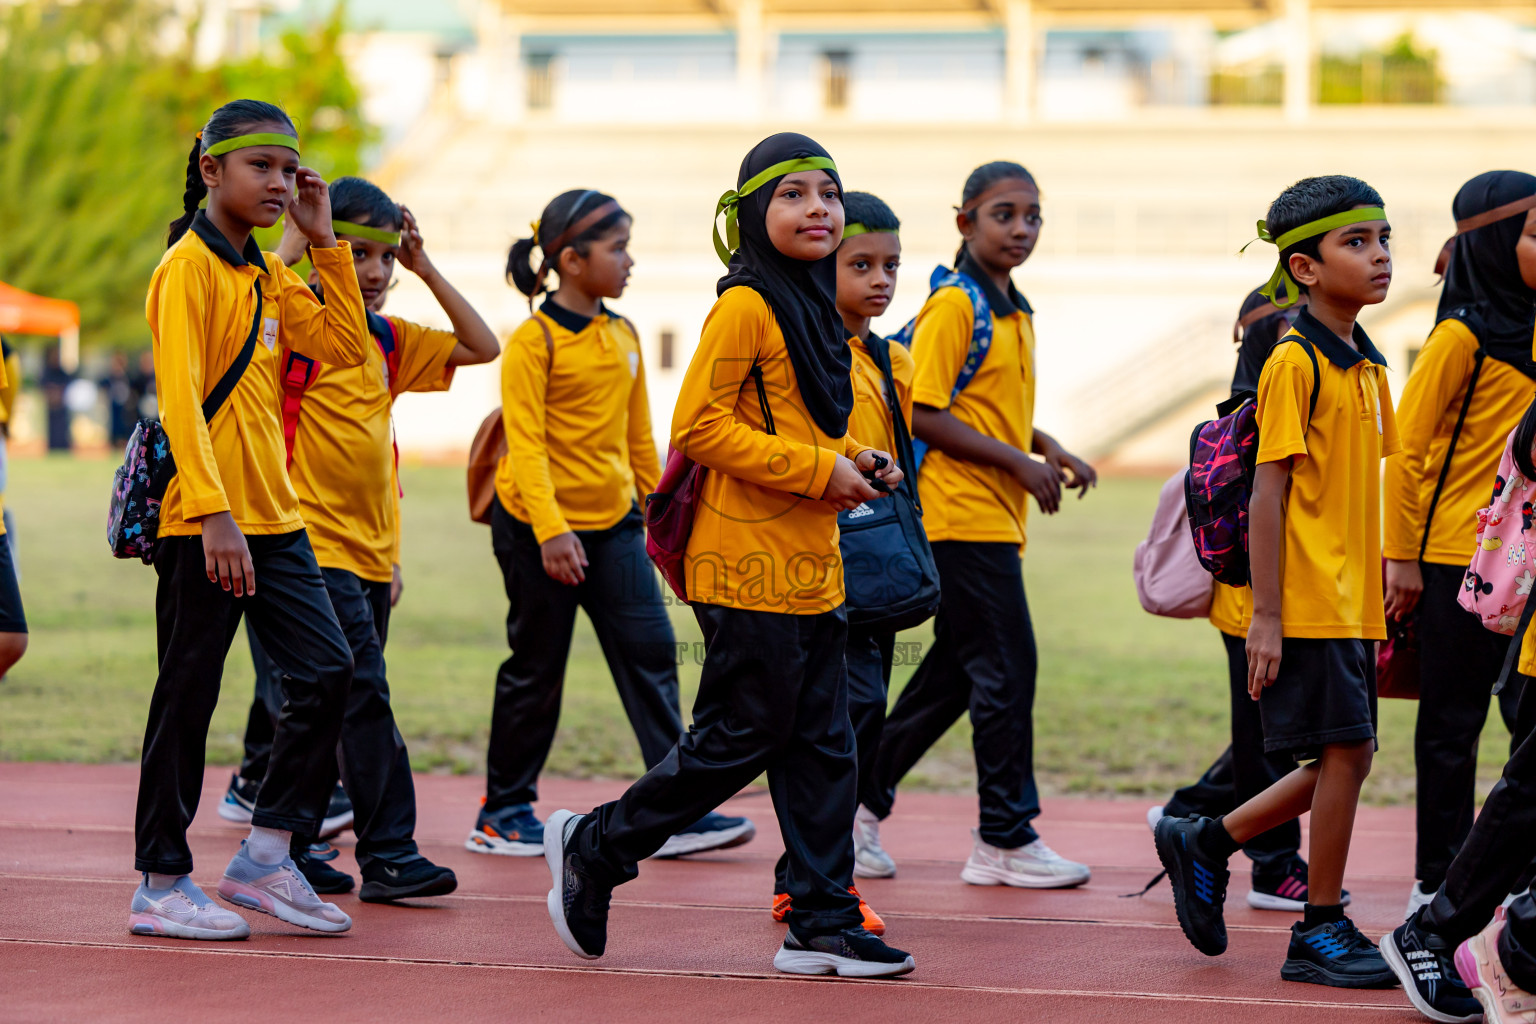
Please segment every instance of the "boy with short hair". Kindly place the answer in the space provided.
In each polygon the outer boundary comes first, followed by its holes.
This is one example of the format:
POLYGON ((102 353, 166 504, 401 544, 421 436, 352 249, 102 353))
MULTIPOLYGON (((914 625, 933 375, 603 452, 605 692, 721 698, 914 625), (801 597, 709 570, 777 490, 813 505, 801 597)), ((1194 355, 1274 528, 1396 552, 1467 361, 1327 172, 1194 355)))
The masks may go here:
POLYGON ((1369 771, 1376 740, 1376 687, 1373 643, 1386 637, 1381 576, 1380 460, 1400 450, 1383 358, 1355 321, 1362 306, 1384 301, 1391 279, 1390 230, 1379 193, 1355 177, 1327 176, 1305 179, 1284 190, 1271 206, 1260 235, 1280 248, 1280 261, 1265 294, 1308 295, 1308 305, 1265 362, 1257 398, 1258 454, 1249 513, 1249 543, 1253 604, 1247 630, 1250 694, 1259 701, 1267 752, 1288 752, 1301 766, 1227 815, 1215 819, 1163 817, 1155 831, 1157 851, 1171 878, 1180 925, 1194 946, 1211 957, 1225 951, 1227 942, 1222 912, 1230 857, 1249 839, 1311 811, 1309 896, 1302 921, 1293 926, 1283 979, 1350 988, 1390 986, 1396 980, 1377 949, 1343 913, 1342 882, 1360 789, 1369 771))
MULTIPOLYGON (((330 598, 356 664, 337 753, 355 811, 361 900, 372 903, 447 894, 456 888, 455 873, 422 857, 414 840, 416 803, 407 750, 392 714, 383 651, 399 560, 398 493, 391 418, 392 403, 405 391, 445 391, 457 366, 490 362, 500 353, 497 338, 482 318, 430 262, 413 216, 369 181, 345 176, 329 185, 334 233, 349 240, 371 335, 367 362, 353 369, 320 364, 285 350, 280 363, 290 475, 330 598), (453 325, 453 332, 427 328, 399 318, 380 315, 397 262, 421 277, 453 325)), ((319 891, 349 892, 353 879, 307 853, 313 838, 294 834, 293 851, 303 873, 319 891)), ((287 230, 276 252, 290 265, 305 257, 303 240, 287 230)))

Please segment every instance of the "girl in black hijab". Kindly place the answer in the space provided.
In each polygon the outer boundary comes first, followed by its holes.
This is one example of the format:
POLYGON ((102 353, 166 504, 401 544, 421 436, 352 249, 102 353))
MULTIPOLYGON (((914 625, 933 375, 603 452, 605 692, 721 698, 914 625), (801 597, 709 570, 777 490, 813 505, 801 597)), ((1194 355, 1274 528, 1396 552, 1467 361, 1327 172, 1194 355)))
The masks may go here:
POLYGON ((546 822, 543 845, 552 876, 550 915, 560 939, 581 958, 604 953, 610 894, 670 837, 766 772, 786 847, 789 928, 773 965, 786 973, 873 977, 906 974, 915 963, 867 931, 852 880, 857 768, 848 711, 845 653, 847 628, 836 512, 879 499, 875 479, 893 488, 902 476, 889 457, 847 437, 851 355, 835 304, 835 256, 843 230, 841 186, 826 150, 804 136, 781 133, 755 146, 740 167, 737 188, 722 196, 715 214, 724 214, 725 238, 714 245, 729 267, 681 385, 670 431, 673 449, 651 508, 692 508, 673 525, 653 516, 648 542, 659 563, 673 564, 678 547, 686 545, 679 571, 666 578, 695 611, 707 651, 691 727, 672 752, 617 800, 582 816, 558 810, 546 822))
POLYGON ((843 437, 854 401, 850 382, 851 354, 835 301, 836 288, 835 241, 829 254, 811 263, 780 252, 767 235, 766 217, 777 186, 792 166, 806 164, 801 170, 826 172, 841 193, 841 182, 831 157, 818 143, 798 133, 780 133, 763 140, 745 156, 738 174, 738 189, 725 198, 728 231, 733 223, 739 233, 739 246, 729 258, 728 271, 717 284, 717 296, 739 285, 758 291, 770 308, 783 334, 806 410, 823 432, 832 437, 843 437))
MULTIPOLYGON (((1385 465, 1386 614, 1392 621, 1416 616, 1420 650, 1420 696, 1415 742, 1417 781, 1416 881, 1407 904, 1410 913, 1433 896, 1472 822, 1477 745, 1509 640, 1486 629, 1456 602, 1476 539, 1477 511, 1489 503, 1505 443, 1530 403, 1533 390, 1532 340, 1536 309, 1536 176, 1516 171, 1492 171, 1477 176, 1463 186, 1452 203, 1458 230, 1441 258, 1445 279, 1436 325, 1413 365, 1396 412, 1404 450, 1385 465)), ((1517 674, 1498 696, 1506 724, 1512 726, 1522 680, 1517 674)), ((1527 541, 1527 550, 1509 552, 1536 565, 1536 544, 1527 541)))

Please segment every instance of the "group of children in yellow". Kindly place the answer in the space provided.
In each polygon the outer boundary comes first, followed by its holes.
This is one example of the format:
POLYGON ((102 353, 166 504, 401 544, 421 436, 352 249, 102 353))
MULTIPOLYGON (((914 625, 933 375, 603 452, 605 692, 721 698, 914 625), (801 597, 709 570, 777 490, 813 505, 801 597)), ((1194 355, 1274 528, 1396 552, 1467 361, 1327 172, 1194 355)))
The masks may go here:
MULTIPOLYGON (((389 415, 399 393, 448 389, 456 367, 502 358, 502 455, 488 518, 507 593, 509 654, 495 680, 485 801, 465 844, 474 853, 545 857, 552 877, 547 909, 560 940, 583 959, 604 954, 611 895, 645 861, 743 844, 755 827, 716 808, 765 773, 786 847, 773 882, 772 915, 788 927, 773 964, 784 972, 882 978, 914 970, 854 881, 897 873, 879 835, 903 776, 963 713, 972 719, 980 810, 964 881, 1035 889, 1081 886, 1091 874, 1040 839, 1031 741, 1037 652, 1019 564, 1029 500, 1047 514, 1097 483, 1093 469, 1035 426, 1035 341, 1029 305, 1009 275, 1031 255, 1042 226, 1040 190, 1020 164, 989 162, 966 179, 954 219, 962 241, 953 267, 936 270, 923 310, 893 343, 869 330, 893 299, 901 253, 898 217, 875 195, 845 191, 831 155, 802 134, 774 134, 750 150, 721 206, 723 276, 673 411, 665 466, 653 438, 642 351, 634 325, 610 309, 629 281, 631 219, 616 198, 590 189, 558 195, 508 256, 507 279, 538 308, 501 349, 491 329, 430 262, 412 214, 361 178, 326 182, 299 161, 299 133, 280 107, 243 99, 216 110, 191 147, 184 204, 147 297, 162 425, 175 461, 153 545, 160 666, 143 747, 131 932, 189 939, 243 939, 250 927, 195 886, 186 831, 199 802, 206 735, 227 651, 244 616, 261 678, 244 765, 219 812, 252 825, 217 887, 224 902, 318 931, 347 931, 351 918, 318 894, 350 892, 355 880, 332 866, 323 836, 351 817, 365 902, 451 893, 456 877, 418 852, 410 761, 390 709, 383 649, 399 586, 399 486, 389 415), (534 816, 538 779, 554 737, 576 609, 589 615, 649 770, 618 799, 587 812, 534 816), (887 717, 895 631, 912 617, 853 595, 852 524, 892 509, 920 510, 904 535, 916 581, 930 586, 935 641, 887 717), (674 637, 650 554, 699 620, 707 653, 689 727, 680 716, 674 637), (397 262, 421 277, 452 323, 450 333, 379 315, 397 262), (261 253, 250 235, 287 217, 277 253, 261 253), (654 513, 692 517, 675 537, 654 513), (309 259, 309 283, 288 268, 309 259)), ((1380 195, 1360 180, 1335 175, 1298 181, 1270 206, 1264 237, 1281 247, 1276 277, 1244 305, 1236 391, 1256 392, 1257 449, 1247 521, 1251 587, 1217 586, 1210 619, 1224 634, 1232 675, 1233 745, 1201 780, 1149 815, 1185 935, 1208 956, 1224 952, 1227 861, 1240 848, 1254 858, 1253 906, 1299 912, 1281 976, 1344 988, 1402 984, 1431 1020, 1535 1019, 1536 916, 1529 894, 1492 919, 1536 855, 1534 709, 1515 722, 1514 758, 1474 825, 1476 742, 1508 645, 1457 606, 1477 516, 1536 379, 1536 177, 1492 171, 1462 188, 1439 320, 1394 411, 1380 355, 1355 321, 1390 285, 1389 225, 1380 195), (1344 871, 1357 800, 1376 745, 1376 640, 1413 615, 1422 637, 1418 876, 1407 922, 1377 947, 1345 917, 1344 871), (1311 811, 1310 865, 1300 859, 1298 817, 1311 811), (1380 462, 1387 460, 1386 545, 1381 540, 1380 462)), ((1526 639, 1519 670, 1536 673, 1536 644, 1526 639)))

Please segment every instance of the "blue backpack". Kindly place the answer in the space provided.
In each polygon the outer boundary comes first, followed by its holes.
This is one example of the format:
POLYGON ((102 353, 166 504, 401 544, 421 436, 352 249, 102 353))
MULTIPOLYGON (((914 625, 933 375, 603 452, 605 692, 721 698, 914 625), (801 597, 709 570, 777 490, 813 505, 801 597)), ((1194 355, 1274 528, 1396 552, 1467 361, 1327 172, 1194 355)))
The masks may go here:
MULTIPOLYGON (((990 306, 979 284, 966 274, 938 265, 929 278, 930 294, 944 287, 958 287, 969 297, 974 311, 972 334, 965 360, 953 386, 950 398, 951 402, 966 388, 979 369, 989 350, 992 340, 992 318, 990 306)), ((914 317, 889 339, 902 345, 910 350, 918 318, 914 317)), ((921 463, 928 446, 921 439, 912 438, 913 456, 910 472, 915 479, 920 470, 921 463)))

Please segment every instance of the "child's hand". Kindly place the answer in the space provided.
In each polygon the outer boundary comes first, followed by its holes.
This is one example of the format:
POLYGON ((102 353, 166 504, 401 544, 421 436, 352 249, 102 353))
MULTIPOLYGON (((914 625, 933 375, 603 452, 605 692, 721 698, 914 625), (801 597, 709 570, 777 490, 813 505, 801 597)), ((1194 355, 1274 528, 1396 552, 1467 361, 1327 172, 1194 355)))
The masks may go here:
POLYGON ((295 186, 296 195, 289 205, 288 216, 309 241, 310 245, 319 248, 335 248, 337 244, 331 223, 332 217, 327 183, 317 172, 310 168, 300 166, 297 172, 295 186))
POLYGON ((1417 561, 1388 559, 1386 563, 1386 582, 1384 607, 1386 619, 1399 621, 1412 613, 1418 602, 1423 590, 1422 572, 1417 561))
POLYGON ((544 570, 553 579, 567 585, 573 586, 585 581, 584 568, 589 564, 582 545, 574 532, 566 532, 550 539, 541 545, 541 557, 544 570))
POLYGON ((209 580, 218 584, 237 598, 254 594, 256 587, 254 568, 246 539, 230 513, 226 511, 205 517, 202 521, 202 540, 205 556, 205 569, 209 580))
POLYGON ((866 477, 871 474, 884 483, 889 490, 894 490, 905 476, 889 453, 871 450, 860 453, 855 460, 855 464, 866 477), (878 469, 874 467, 883 459, 883 466, 878 469))
POLYGON ((1079 500, 1085 497, 1089 488, 1096 486, 1097 474, 1091 465, 1057 445, 1054 452, 1045 459, 1057 472, 1064 488, 1079 490, 1079 500))
POLYGON ((423 240, 416 220, 409 209, 401 205, 403 221, 398 259, 399 264, 421 277, 425 277, 435 272, 435 268, 425 253, 423 240))
POLYGON ((302 261, 306 256, 308 241, 304 234, 298 227, 291 213, 284 218, 282 235, 274 251, 286 266, 293 267, 302 261))
POLYGON ((1255 613, 1247 633, 1246 648, 1248 660, 1248 691, 1252 700, 1258 700, 1264 688, 1272 684, 1276 679, 1281 660, 1281 622, 1279 616, 1274 614, 1255 613))
MULTIPOLYGON (((867 501, 880 497, 880 493, 869 484, 855 462, 839 454, 835 459, 834 467, 821 499, 843 511, 850 510, 867 501)), ((872 457, 869 464, 873 466, 872 457)))
POLYGON ((390 608, 396 607, 403 593, 403 580, 400 566, 397 563, 392 566, 392 577, 390 585, 390 608))
POLYGON ((1062 476, 1059 469, 1021 453, 1014 467, 1014 476, 1036 500, 1042 512, 1049 515, 1058 511, 1061 498, 1062 476))

